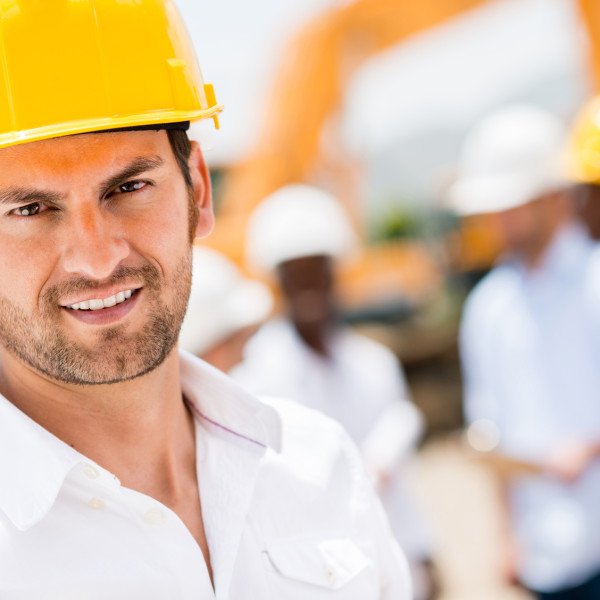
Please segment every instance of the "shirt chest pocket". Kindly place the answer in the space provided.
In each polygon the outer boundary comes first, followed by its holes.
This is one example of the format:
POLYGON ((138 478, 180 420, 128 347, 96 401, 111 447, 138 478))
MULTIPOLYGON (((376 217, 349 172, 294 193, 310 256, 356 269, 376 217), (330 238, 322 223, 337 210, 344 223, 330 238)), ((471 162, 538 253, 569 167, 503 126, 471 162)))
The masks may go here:
POLYGON ((312 598, 332 598, 348 600, 363 600, 378 599, 380 594, 374 562, 368 557, 354 540, 348 538, 326 539, 319 537, 302 537, 281 540, 268 544, 265 551, 267 561, 273 597, 280 597, 289 600, 312 598))

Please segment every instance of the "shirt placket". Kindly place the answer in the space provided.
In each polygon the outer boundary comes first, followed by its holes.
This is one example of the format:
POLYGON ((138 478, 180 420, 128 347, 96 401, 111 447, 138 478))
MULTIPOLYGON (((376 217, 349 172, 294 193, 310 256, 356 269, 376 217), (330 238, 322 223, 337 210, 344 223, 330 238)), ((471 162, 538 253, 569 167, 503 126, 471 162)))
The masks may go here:
POLYGON ((205 560, 200 548, 190 532, 177 514, 161 503, 149 497, 123 487, 122 491, 138 525, 152 544, 168 572, 172 574, 172 596, 182 600, 214 600, 215 596, 205 560))
MULTIPOLYGON (((234 432, 208 431, 198 426, 196 436, 204 436, 204 455, 198 462, 198 472, 204 525, 209 546, 217 600, 226 600, 229 596, 229 591, 235 567, 243 568, 243 557, 238 555, 241 541, 254 493, 256 479, 265 447, 259 444, 237 436, 234 432)), ((250 580, 255 574, 248 573, 250 580)))

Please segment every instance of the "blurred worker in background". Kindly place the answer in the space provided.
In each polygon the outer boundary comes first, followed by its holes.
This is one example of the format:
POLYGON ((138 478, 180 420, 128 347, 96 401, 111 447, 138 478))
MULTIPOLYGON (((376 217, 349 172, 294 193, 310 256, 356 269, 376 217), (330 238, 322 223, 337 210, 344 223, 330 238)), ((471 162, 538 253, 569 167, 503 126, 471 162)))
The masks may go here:
POLYGON ((600 252, 574 217, 564 166, 565 132, 558 118, 536 107, 510 106, 488 117, 470 133, 465 143, 456 182, 451 191, 451 201, 460 214, 495 213, 504 235, 506 255, 472 292, 465 306, 460 337, 465 389, 465 409, 474 445, 504 460, 502 486, 507 513, 505 557, 507 577, 520 582, 542 599, 596 599, 600 597, 600 460, 600 368, 600 252))
POLYGON ((410 584, 406 565, 365 473, 357 449, 339 425, 290 401, 259 401, 214 368, 186 352, 178 352, 178 337, 191 290, 193 238, 208 236, 213 224, 211 181, 200 146, 187 138, 189 121, 216 118, 221 109, 210 85, 204 84, 189 37, 172 0, 15 0, 0 3, 0 78, 4 83, 0 108, 0 504, 0 599, 5 600, 42 599, 131 600, 304 600, 333 597, 343 600, 410 600, 410 584))
POLYGON ((586 227, 591 238, 597 241, 600 240, 600 182, 581 182, 574 185, 572 192, 575 204, 575 209, 585 227, 586 227))
POLYGON ((573 188, 576 209, 587 227, 593 239, 600 240, 600 97, 595 97, 583 107, 574 124, 569 145, 569 170, 576 183, 573 188))
POLYGON ((429 541, 423 522, 415 508, 402 476, 403 465, 411 455, 422 432, 423 422, 419 412, 411 401, 401 367, 397 360, 387 348, 352 331, 340 323, 335 293, 337 264, 353 252, 355 241, 354 232, 342 208, 332 196, 311 186, 297 184, 284 187, 265 199, 252 215, 247 236, 248 261, 259 271, 275 275, 286 306, 286 315, 266 323, 250 341, 244 354, 244 362, 232 372, 234 378, 255 393, 290 398, 333 417, 343 425, 361 449, 365 464, 379 491, 397 539, 408 556, 413 572, 416 599, 433 598, 429 541))
POLYGON ((224 372, 228 372, 242 360, 242 352, 248 340, 257 330, 260 325, 270 314, 273 304, 273 299, 268 287, 259 282, 244 278, 236 266, 225 256, 211 249, 195 246, 193 250, 193 269, 192 286, 186 316, 183 322, 179 338, 180 347, 196 355, 224 372))

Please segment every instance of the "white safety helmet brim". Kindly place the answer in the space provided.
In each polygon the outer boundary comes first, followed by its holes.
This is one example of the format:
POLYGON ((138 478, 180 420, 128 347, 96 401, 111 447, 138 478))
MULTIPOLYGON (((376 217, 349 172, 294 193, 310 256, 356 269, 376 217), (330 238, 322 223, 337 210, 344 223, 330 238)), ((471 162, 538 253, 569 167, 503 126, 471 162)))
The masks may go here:
POLYGON ((448 199, 448 206, 459 215, 464 216, 502 212, 522 206, 544 195, 561 189, 567 183, 564 179, 557 177, 541 177, 538 181, 536 178, 516 176, 470 178, 457 181, 449 190, 448 199))
POLYGON ((481 214, 505 211, 528 203, 543 195, 565 187, 568 183, 565 160, 566 140, 566 129, 558 117, 540 107, 525 105, 511 105, 498 110, 484 119, 470 131, 464 143, 459 162, 456 180, 449 190, 447 201, 449 207, 461 215, 481 214))
POLYGON ((193 282, 187 312, 181 330, 179 340, 180 347, 197 355, 201 355, 236 332, 247 327, 260 324, 269 316, 273 306, 273 298, 267 287, 259 282, 244 278, 234 264, 221 254, 206 248, 193 247, 193 282))

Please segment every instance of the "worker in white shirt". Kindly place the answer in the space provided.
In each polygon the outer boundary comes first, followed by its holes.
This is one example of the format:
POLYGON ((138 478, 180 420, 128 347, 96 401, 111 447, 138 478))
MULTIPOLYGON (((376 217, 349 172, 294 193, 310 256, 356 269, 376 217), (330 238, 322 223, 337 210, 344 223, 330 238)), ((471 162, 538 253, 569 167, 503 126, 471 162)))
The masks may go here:
POLYGON ((205 247, 195 246, 193 250, 192 286, 186 315, 183 322, 179 338, 179 347, 193 354, 226 373, 242 360, 243 350, 247 342, 269 316, 273 307, 273 297, 268 287, 259 281, 245 278, 235 264, 221 253, 205 247))
POLYGON ((504 468, 503 487, 506 508, 505 563, 507 576, 520 582, 542 600, 594 599, 600 597, 600 510, 600 418, 598 357, 600 349, 600 252, 574 217, 564 167, 565 131, 559 119, 539 108, 520 105, 503 108, 482 121, 466 138, 457 178, 449 198, 461 214, 495 213, 504 235, 507 254, 475 288, 465 306, 460 337, 465 387, 465 409, 474 445, 520 467, 512 473, 504 468))
POLYGON ((0 554, 0 597, 4 600, 132 600, 259 600, 284 599, 404 600, 411 597, 405 564, 360 464, 359 454, 337 424, 287 401, 261 402, 200 360, 176 348, 191 286, 193 237, 208 235, 213 222, 210 181, 199 145, 189 141, 185 132, 188 121, 216 117, 220 110, 211 87, 203 83, 188 36, 171 0, 12 0, 0 9, 2 101, 0 105, 0 554))
POLYGON ((283 187, 264 200, 251 216, 247 237, 247 253, 249 262, 259 273, 275 275, 285 302, 286 314, 267 322, 250 341, 244 352, 244 361, 232 371, 232 376, 253 393, 288 397, 304 405, 321 411, 341 423, 361 449, 365 464, 379 491, 396 536, 407 556, 412 568, 416 598, 427 598, 432 591, 431 548, 428 533, 407 489, 403 470, 422 432, 423 423, 420 413, 411 401, 402 370, 395 356, 385 347, 342 326, 338 320, 335 285, 337 263, 354 250, 355 239, 352 228, 343 210, 334 197, 312 186, 294 184, 283 187))

